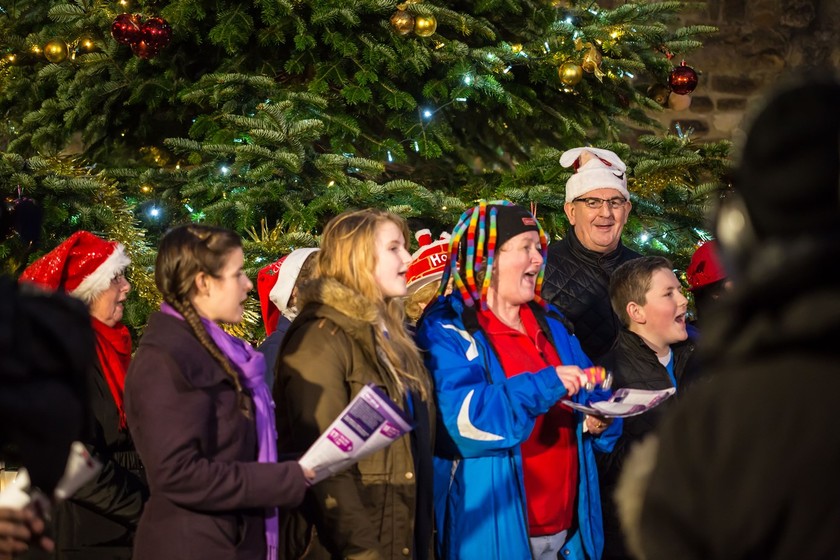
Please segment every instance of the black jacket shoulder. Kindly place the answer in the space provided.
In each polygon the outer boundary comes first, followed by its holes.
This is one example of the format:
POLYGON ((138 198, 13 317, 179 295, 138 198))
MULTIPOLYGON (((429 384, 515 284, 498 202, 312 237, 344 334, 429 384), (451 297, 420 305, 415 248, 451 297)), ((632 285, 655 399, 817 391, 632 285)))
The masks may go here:
POLYGON ((609 296, 609 282, 612 272, 620 265, 641 255, 621 244, 611 253, 599 253, 585 249, 571 229, 565 238, 549 245, 542 296, 558 308, 571 323, 585 353, 591 358, 603 355, 611 348, 615 340, 620 324, 611 307, 609 296))

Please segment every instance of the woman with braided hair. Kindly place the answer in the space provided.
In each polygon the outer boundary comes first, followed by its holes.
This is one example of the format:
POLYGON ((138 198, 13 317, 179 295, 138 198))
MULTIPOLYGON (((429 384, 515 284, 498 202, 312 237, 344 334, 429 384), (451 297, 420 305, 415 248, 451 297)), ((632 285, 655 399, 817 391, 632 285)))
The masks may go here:
POLYGON ((508 201, 482 202, 465 212, 452 232, 447 269, 441 281, 441 292, 451 277, 456 289, 427 307, 417 329, 417 340, 434 380, 439 417, 434 466, 436 541, 438 557, 444 560, 476 558, 508 560, 600 559, 603 542, 600 506, 594 450, 609 451, 620 433, 620 423, 581 414, 558 402, 565 397, 580 402, 608 398, 603 390, 587 391, 587 376, 582 369, 592 365, 557 310, 540 298, 547 242, 540 224, 529 211, 508 201))
POLYGON ((159 312, 152 314, 128 373, 125 388, 126 412, 140 454, 146 466, 151 495, 139 525, 134 547, 135 559, 250 559, 275 558, 278 536, 278 509, 300 504, 312 472, 305 472, 297 462, 277 462, 273 402, 264 381, 265 359, 248 344, 224 332, 217 323, 237 323, 242 320, 244 302, 253 285, 243 271, 244 256, 239 236, 230 230, 204 225, 185 225, 169 231, 161 241, 154 276, 164 301, 159 312))

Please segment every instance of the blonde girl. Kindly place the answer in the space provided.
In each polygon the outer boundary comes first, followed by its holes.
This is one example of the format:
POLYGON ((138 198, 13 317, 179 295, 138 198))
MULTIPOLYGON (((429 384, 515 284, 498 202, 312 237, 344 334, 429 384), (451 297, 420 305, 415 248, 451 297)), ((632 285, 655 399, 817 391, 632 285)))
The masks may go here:
POLYGON ((404 219, 387 212, 369 209, 342 213, 325 227, 313 280, 301 287, 298 302, 300 312, 286 335, 279 358, 275 384, 281 452, 302 453, 337 416, 365 384, 373 383, 382 389, 414 419, 415 430, 382 451, 368 457, 349 470, 315 485, 296 516, 289 516, 280 533, 288 558, 366 558, 375 559, 406 558, 431 559, 431 385, 416 346, 406 329, 403 299, 407 292, 405 275, 411 258, 406 245, 408 230, 404 219))

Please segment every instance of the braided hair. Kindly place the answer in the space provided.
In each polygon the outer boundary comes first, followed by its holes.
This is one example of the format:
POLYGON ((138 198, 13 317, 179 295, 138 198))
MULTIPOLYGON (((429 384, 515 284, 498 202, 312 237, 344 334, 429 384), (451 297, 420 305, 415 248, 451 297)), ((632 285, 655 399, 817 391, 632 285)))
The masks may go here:
POLYGON ((192 224, 177 227, 169 231, 161 241, 155 265, 155 282, 165 301, 181 314, 199 342, 218 363, 230 378, 236 390, 240 409, 247 418, 251 416, 250 401, 244 391, 239 374, 206 330, 191 300, 196 292, 195 277, 202 272, 211 276, 217 276, 224 267, 231 252, 242 247, 241 238, 233 231, 223 228, 199 224, 192 224))

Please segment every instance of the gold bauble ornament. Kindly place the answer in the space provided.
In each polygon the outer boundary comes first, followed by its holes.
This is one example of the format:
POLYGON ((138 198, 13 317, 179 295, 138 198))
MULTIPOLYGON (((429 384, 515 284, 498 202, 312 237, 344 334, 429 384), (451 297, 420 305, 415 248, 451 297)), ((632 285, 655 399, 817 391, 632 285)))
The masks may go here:
POLYGON ((410 33, 414 30, 415 20, 413 16, 407 12, 402 10, 399 10, 393 14, 390 19, 390 24, 393 30, 399 35, 406 35, 410 33))
POLYGON ((414 24, 414 30, 415 34, 421 37, 429 37, 435 33, 437 26, 437 22, 435 17, 431 15, 426 16, 416 16, 414 24))
POLYGON ((67 59, 68 55, 68 45, 62 40, 58 39, 54 39, 45 44, 43 50, 44 55, 47 60, 52 63, 59 63, 67 59))
POLYGON ((96 51, 97 47, 95 43, 92 38, 88 37, 81 37, 78 41, 77 49, 81 52, 86 53, 90 53, 96 51))
POLYGON ((585 54, 581 65, 584 71, 590 73, 594 73, 599 70, 602 62, 602 55, 594 45, 590 45, 589 49, 585 54))
POLYGON ((579 83, 583 77, 583 70, 581 66, 571 61, 567 61, 558 68, 558 73, 560 80, 564 85, 573 86, 579 83))

